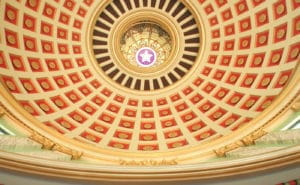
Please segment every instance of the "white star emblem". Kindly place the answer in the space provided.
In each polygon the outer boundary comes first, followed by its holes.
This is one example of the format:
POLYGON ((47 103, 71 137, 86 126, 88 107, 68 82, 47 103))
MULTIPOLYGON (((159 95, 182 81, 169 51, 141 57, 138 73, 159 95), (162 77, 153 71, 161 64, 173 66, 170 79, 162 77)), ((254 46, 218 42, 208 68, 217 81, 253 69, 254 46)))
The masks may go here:
POLYGON ((152 57, 154 56, 147 51, 149 50, 145 50, 145 52, 139 55, 142 57, 142 62, 148 61, 146 62, 151 62, 151 57, 152 57))

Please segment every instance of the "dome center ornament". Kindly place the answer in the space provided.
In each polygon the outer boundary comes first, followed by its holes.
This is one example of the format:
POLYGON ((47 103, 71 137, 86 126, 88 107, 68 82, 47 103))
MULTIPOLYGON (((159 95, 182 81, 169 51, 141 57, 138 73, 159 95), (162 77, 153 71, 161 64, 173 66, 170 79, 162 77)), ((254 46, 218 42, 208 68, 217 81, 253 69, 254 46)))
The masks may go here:
POLYGON ((156 52, 152 49, 148 47, 142 47, 144 48, 140 48, 136 53, 136 61, 139 66, 144 67, 149 67, 155 64, 157 57, 156 52))

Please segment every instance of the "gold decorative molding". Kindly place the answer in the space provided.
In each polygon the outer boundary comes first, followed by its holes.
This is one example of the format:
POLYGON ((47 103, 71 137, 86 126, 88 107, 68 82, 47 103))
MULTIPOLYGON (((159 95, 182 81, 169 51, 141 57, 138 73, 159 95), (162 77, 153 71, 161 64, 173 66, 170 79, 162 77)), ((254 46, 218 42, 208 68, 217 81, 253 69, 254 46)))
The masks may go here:
POLYGON ((29 138, 41 144, 42 144, 44 150, 45 149, 50 150, 54 147, 55 143, 49 139, 41 135, 36 132, 33 132, 31 136, 29 138))
POLYGON ((293 111, 297 112, 300 111, 300 95, 292 105, 292 107, 291 107, 293 111))
POLYGON ((255 140, 256 140, 263 136, 267 134, 268 133, 261 128, 259 129, 256 131, 255 131, 249 135, 245 137, 241 140, 245 146, 247 146, 255 144, 255 140))
POLYGON ((70 155, 71 155, 72 159, 71 157, 72 160, 76 160, 80 159, 83 154, 83 152, 76 151, 71 149, 58 144, 54 144, 53 148, 51 149, 54 150, 70 155))
POLYGON ((217 157, 225 157, 227 152, 231 151, 240 147, 244 146, 244 143, 242 141, 238 141, 236 142, 235 142, 225 146, 218 149, 214 150, 214 154, 215 153, 217 157))
POLYGON ((126 160, 120 159, 119 162, 120 165, 125 166, 160 166, 177 165, 178 163, 179 162, 175 159, 169 160, 164 159, 160 160, 149 159, 141 160, 126 160))

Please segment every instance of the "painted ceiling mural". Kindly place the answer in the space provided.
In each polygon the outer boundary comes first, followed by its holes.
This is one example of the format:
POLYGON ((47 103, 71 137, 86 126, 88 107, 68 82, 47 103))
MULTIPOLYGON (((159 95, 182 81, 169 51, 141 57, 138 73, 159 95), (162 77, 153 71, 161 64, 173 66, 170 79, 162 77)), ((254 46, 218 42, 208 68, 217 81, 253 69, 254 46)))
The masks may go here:
POLYGON ((14 101, 31 115, 38 125, 46 126, 62 136, 103 151, 130 152, 143 155, 147 153, 180 151, 210 143, 239 132, 243 127, 250 127, 254 120, 277 99, 292 78, 299 62, 300 44, 300 0, 238 0, 234 1, 222 0, 200 0, 196 1, 164 0, 120 0, 106 1, 84 0, 1 0, 0 27, 0 77, 3 89, 13 97, 14 101))

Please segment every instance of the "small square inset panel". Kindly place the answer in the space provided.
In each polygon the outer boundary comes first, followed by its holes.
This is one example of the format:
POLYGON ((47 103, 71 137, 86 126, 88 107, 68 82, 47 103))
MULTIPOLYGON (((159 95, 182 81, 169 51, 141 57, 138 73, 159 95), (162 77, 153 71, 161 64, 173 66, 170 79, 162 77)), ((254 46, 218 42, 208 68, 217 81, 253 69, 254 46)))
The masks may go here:
POLYGON ((18 17, 19 10, 12 6, 8 4, 5 5, 5 11, 4 9, 5 15, 4 19, 9 22, 13 24, 17 25, 18 17))
POLYGON ((186 113, 180 116, 183 122, 187 122, 192 120, 196 118, 197 117, 195 113, 193 112, 190 112, 186 113))
POLYGON ((205 7, 204 8, 204 9, 207 15, 208 15, 214 11, 213 6, 210 4, 209 4, 205 7))
POLYGON ((232 56, 228 55, 223 55, 220 61, 220 65, 226 66, 230 66, 229 65, 231 61, 232 56))
POLYGON ((182 92, 186 95, 187 95, 193 92, 193 89, 191 87, 187 87, 183 89, 182 92))
POLYGON ((71 131, 75 129, 77 127, 69 121, 64 118, 59 118, 55 120, 59 125, 66 129, 71 131))
POLYGON ((21 79, 20 80, 25 90, 29 93, 36 93, 38 92, 36 88, 32 82, 31 79, 23 78, 21 79))
POLYGON ((48 41, 42 40, 41 43, 43 53, 54 53, 53 42, 52 41, 48 41))
POLYGON ((214 97, 220 100, 221 100, 228 94, 229 90, 224 88, 220 88, 215 94, 214 97))
POLYGON ((235 122, 241 117, 238 115, 233 114, 227 118, 223 121, 222 122, 220 125, 225 128, 234 124, 235 124, 235 122))
POLYGON ((15 93, 20 93, 20 90, 18 86, 13 78, 8 76, 2 76, 2 79, 5 85, 8 89, 10 92, 15 93))
POLYGON ((242 105, 241 108, 244 109, 248 110, 254 106, 259 99, 261 97, 257 96, 251 96, 247 98, 242 105))
POLYGON ((34 32, 36 28, 36 18, 33 17, 25 13, 24 12, 23 19, 23 28, 34 32))
POLYGON ((245 18, 240 21, 239 22, 240 31, 243 32, 251 29, 252 28, 251 25, 251 21, 250 17, 246 17, 248 18, 245 18))
POLYGON ((104 134, 107 133, 107 132, 109 128, 107 128, 107 127, 102 125, 99 123, 96 122, 94 123, 90 126, 90 129, 97 131, 96 132, 104 134))
POLYGON ((212 102, 208 101, 206 101, 206 102, 198 107, 199 110, 204 113, 208 111, 215 106, 212 102))
POLYGON ((111 141, 108 145, 114 148, 119 149, 128 149, 129 148, 129 144, 119 142, 113 141, 111 141))
POLYGON ((221 13, 222 17, 223 20, 226 21, 230 19, 232 19, 232 13, 230 8, 227 9, 221 13))
POLYGON ((217 133, 213 130, 211 129, 209 130, 199 134, 196 136, 195 137, 198 141, 207 139, 208 138, 216 134, 217 133))
POLYGON ((251 36, 246 36, 239 39, 239 49, 249 49, 251 45, 251 36))
POLYGON ((269 73, 267 74, 263 74, 263 76, 261 78, 259 83, 257 87, 259 89, 264 89, 268 88, 269 84, 272 82, 274 75, 273 73, 269 73))
POLYGON ((298 58, 300 53, 300 42, 296 43, 290 46, 289 50, 288 59, 287 57, 287 62, 293 62, 297 61, 298 58))
POLYGON ((54 112, 53 108, 49 105, 49 103, 44 100, 36 100, 35 103, 39 106, 41 110, 47 114, 50 114, 54 112))
POLYGON ((26 50, 30 51, 35 52, 37 51, 36 40, 35 38, 27 36, 24 35, 23 37, 24 41, 24 45, 25 49, 26 50))
POLYGON ((86 103, 80 107, 81 109, 82 110, 88 114, 93 115, 97 110, 95 107, 87 103, 86 103))
POLYGON ((105 101, 103 97, 102 99, 100 96, 94 96, 96 97, 92 98, 92 101, 97 105, 100 107, 104 104, 105 101))
POLYGON ((45 35, 52 36, 53 34, 53 26, 50 24, 43 21, 41 21, 41 26, 40 33, 45 35))
POLYGON ((111 111, 109 112, 118 113, 120 109, 120 107, 119 106, 111 103, 111 105, 110 103, 107 107, 107 110, 111 111))
POLYGON ((45 70, 43 68, 41 62, 39 58, 36 58, 28 57, 28 61, 32 71, 35 72, 41 72, 45 70))
POLYGON ((199 77, 197 78, 193 81, 193 84, 196 86, 200 86, 204 80, 199 77))
POLYGON ((27 0, 25 5, 31 9, 35 11, 37 11, 40 4, 40 0, 27 0))
POLYGON ((216 55, 210 55, 207 62, 211 64, 215 64, 218 56, 216 55))
POLYGON ((126 116, 131 117, 136 117, 136 110, 129 109, 125 109, 123 114, 126 116))
POLYGON ((266 46, 268 43, 269 31, 263 31, 265 32, 257 33, 256 38, 256 47, 266 46))
POLYGON ((227 24, 224 28, 225 32, 226 37, 227 36, 235 34, 235 29, 234 24, 230 24, 228 26, 227 24))
POLYGON ((125 99, 125 97, 121 95, 115 95, 114 100, 120 103, 123 103, 125 99))
POLYGON ((247 63, 248 55, 237 55, 234 66, 237 67, 245 67, 246 63, 247 63))
POLYGON ((29 113, 34 116, 39 116, 39 114, 38 110, 34 108, 34 107, 30 102, 26 101, 19 101, 20 105, 29 113))
POLYGON ((189 131, 191 132, 195 132, 199 130, 200 130, 206 126, 206 124, 202 121, 198 121, 198 122, 191 124, 193 125, 188 126, 189 131))
POLYGON ((191 96, 190 101, 194 104, 196 104, 202 100, 204 98, 199 94, 198 93, 196 94, 192 97, 191 96))
POLYGON ((219 119, 224 116, 227 112, 226 110, 220 108, 214 112, 213 113, 209 115, 209 118, 214 121, 218 120, 219 119))
POLYGON ((43 11, 43 15, 44 15, 52 19, 54 18, 56 12, 56 8, 47 3, 45 3, 43 11))
POLYGON ((59 18, 59 22, 60 22, 64 24, 68 25, 70 20, 70 15, 66 14, 68 13, 61 12, 59 18))
POLYGON ((176 138, 177 137, 182 136, 182 134, 180 130, 173 130, 171 131, 165 132, 164 135, 166 139, 176 138))
POLYGON ((101 138, 93 134, 89 133, 85 131, 86 132, 83 132, 80 136, 90 141, 97 143, 101 141, 101 138))
POLYGON ((235 40, 233 39, 231 40, 229 40, 225 41, 224 46, 224 50, 227 51, 235 49, 234 48, 235 40))
POLYGON ((69 114, 70 118, 71 118, 75 121, 81 124, 82 124, 88 119, 80 113, 75 111, 70 113, 69 114))
POLYGON ((171 108, 163 108, 165 109, 160 109, 159 112, 159 116, 162 117, 171 115, 172 113, 170 109, 171 108))
POLYGON ((134 128, 135 122, 130 120, 121 119, 119 123, 119 126, 122 127, 132 129, 134 128))
POLYGON ((48 78, 38 78, 37 80, 40 85, 43 91, 44 90, 45 92, 54 90, 52 83, 50 82, 48 78))
POLYGON ((288 31, 287 27, 287 23, 285 23, 276 27, 275 28, 274 32, 273 41, 275 43, 283 41, 286 39, 287 29, 288 31))
POLYGON ((271 54, 270 54, 268 66, 270 66, 279 65, 282 58, 283 52, 283 48, 281 49, 279 49, 271 51, 271 54))
POLYGON ((64 4, 63 5, 63 6, 71 11, 73 11, 74 8, 76 4, 73 0, 65 0, 64 4))
POLYGON ((19 44, 18 35, 17 33, 7 29, 5 29, 5 35, 7 46, 13 47, 15 48, 19 48, 19 44))
POLYGON ((66 93, 65 94, 71 102, 75 103, 79 101, 81 99, 79 95, 74 91, 73 90, 66 93))
POLYGON ((172 127, 177 125, 176 121, 172 118, 173 119, 169 119, 163 120, 161 122, 163 128, 172 127))
POLYGON ((273 11, 275 19, 277 19, 287 14, 286 0, 279 0, 273 4, 273 11))
POLYGON ((255 80, 257 76, 257 74, 246 74, 244 77, 244 79, 242 83, 241 84, 242 87, 251 87, 255 80))
POLYGON ((256 24, 257 26, 261 26, 270 22, 269 21, 268 13, 267 9, 264 9, 260 11, 255 14, 256 18, 256 24))
POLYGON ((241 100, 244 95, 244 94, 236 92, 235 91, 233 95, 231 95, 231 97, 227 100, 227 104, 234 106, 235 105, 241 100))
POLYGON ((84 85, 78 88, 78 90, 85 96, 87 96, 92 93, 92 91, 88 86, 84 85))
POLYGON ((215 16, 209 19, 209 21, 210 25, 213 26, 217 24, 218 24, 218 20, 216 16, 215 16))
POLYGON ((54 96, 56 97, 51 97, 52 102, 58 107, 58 108, 63 109, 69 106, 67 105, 69 104, 67 104, 65 99, 61 96, 54 96))
POLYGON ((76 73, 70 73, 72 74, 68 74, 69 77, 71 81, 75 84, 81 81, 82 80, 78 74, 76 73))
POLYGON ((140 125, 141 127, 141 129, 146 130, 155 129, 156 127, 155 126, 155 122, 147 121, 149 122, 144 121, 146 122, 142 121, 140 125))
POLYGON ((57 37, 61 39, 67 39, 68 35, 68 31, 66 29, 62 28, 57 28, 57 37))
POLYGON ((177 148, 182 147, 188 144, 189 143, 185 140, 180 140, 175 142, 169 143, 167 144, 168 148, 171 148, 169 149, 173 148, 177 148))
POLYGON ((123 131, 118 131, 118 130, 114 133, 114 137, 121 139, 130 140, 132 136, 132 133, 123 131))
POLYGON ((248 7, 246 0, 240 0, 239 2, 235 4, 235 8, 238 15, 239 15, 248 11, 249 10, 248 7))
MULTIPOLYGON (((300 16, 297 16, 297 17, 293 19, 293 36, 300 34, 300 27, 299 29, 300 25, 300 16)), ((299 4, 300 6, 300 3, 299 4)))
POLYGON ((175 94, 170 96, 171 101, 173 101, 174 102, 179 100, 180 98, 181 100, 181 96, 179 94, 175 94))
POLYGON ((157 145, 138 145, 138 150, 147 151, 154 151, 159 149, 159 146, 157 145))
POLYGON ((175 106, 175 109, 178 111, 176 112, 180 112, 186 110, 188 107, 188 105, 184 102, 181 103, 175 106))
POLYGON ((77 16, 78 15, 82 17, 86 17, 85 16, 87 12, 88 11, 83 8, 83 7, 80 7, 77 12, 77 16))
POLYGON ((226 81, 226 83, 233 84, 235 84, 239 78, 241 74, 240 73, 232 72, 231 72, 226 81))
POLYGON ((144 141, 152 141, 157 140, 157 136, 156 133, 143 133, 139 135, 139 140, 144 141))
POLYGON ((99 120, 101 120, 107 123, 112 124, 115 118, 115 116, 107 114, 108 113, 102 113, 99 118, 99 120))
POLYGON ((282 71, 280 75, 277 79, 277 81, 274 87, 276 88, 280 88, 284 86, 285 86, 285 85, 288 81, 289 80, 291 75, 292 75, 292 70, 287 70, 289 71, 282 71))
POLYGON ((257 53, 253 55, 252 60, 250 67, 261 67, 265 58, 265 53, 257 53))
POLYGON ((11 54, 9 54, 10 60, 14 69, 17 71, 26 71, 25 66, 23 59, 23 57, 19 55, 11 54))
POLYGON ((270 97, 265 97, 265 98, 260 104, 256 110, 257 111, 261 112, 262 111, 266 109, 266 108, 270 106, 275 98, 274 96, 268 96, 270 97))
POLYGON ((218 29, 214 30, 212 32, 212 38, 220 38, 220 30, 218 29))

